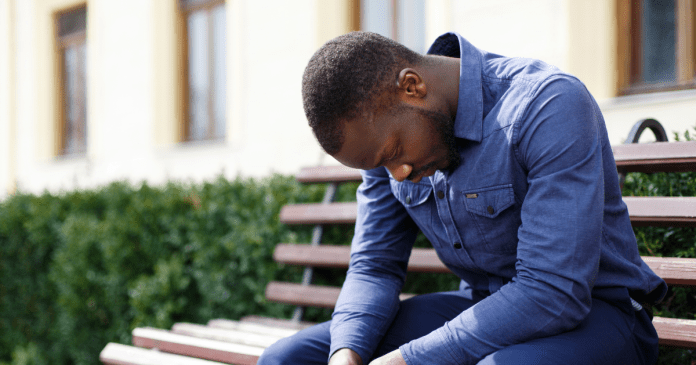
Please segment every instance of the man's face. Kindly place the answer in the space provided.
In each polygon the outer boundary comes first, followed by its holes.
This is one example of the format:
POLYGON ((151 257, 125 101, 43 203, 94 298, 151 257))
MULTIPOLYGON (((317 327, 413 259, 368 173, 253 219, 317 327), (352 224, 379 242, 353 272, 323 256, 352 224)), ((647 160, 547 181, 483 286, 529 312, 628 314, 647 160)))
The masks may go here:
POLYGON ((454 169, 461 161, 456 148, 452 121, 446 114, 403 104, 387 112, 375 112, 363 120, 352 120, 344 123, 344 143, 341 149, 334 157, 345 166, 363 169, 371 169, 384 165, 396 180, 401 181, 407 179, 417 183, 424 177, 431 176, 438 170, 454 169))

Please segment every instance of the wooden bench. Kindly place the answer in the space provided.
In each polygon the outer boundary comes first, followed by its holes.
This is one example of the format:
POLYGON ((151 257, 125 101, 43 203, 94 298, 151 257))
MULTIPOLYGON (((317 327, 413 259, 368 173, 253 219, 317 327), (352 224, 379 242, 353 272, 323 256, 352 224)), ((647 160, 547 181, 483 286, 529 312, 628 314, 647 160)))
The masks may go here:
MULTIPOLYGON (((288 205, 281 210, 280 219, 285 224, 299 225, 316 224, 311 244, 278 244, 274 253, 275 262, 286 264, 306 266, 302 283, 270 282, 266 289, 266 299, 298 306, 292 320, 285 320, 250 316, 239 321, 213 320, 204 325, 177 323, 169 330, 149 328, 136 328, 133 332, 133 346, 110 343, 101 353, 100 359, 103 363, 117 365, 162 363, 181 364, 212 364, 216 363, 255 364, 263 349, 278 339, 288 336, 311 324, 301 321, 304 306, 333 308, 341 288, 311 285, 313 267, 334 268, 347 268, 349 261, 349 246, 320 245, 323 226, 327 224, 354 224, 356 216, 356 203, 332 203, 338 184, 350 181, 360 181, 360 175, 356 170, 340 167, 304 168, 296 178, 303 183, 329 183, 323 203, 288 205)), ((619 172, 696 171, 696 142, 673 142, 669 143, 627 144, 614 147, 614 154, 619 172)), ((696 226, 696 197, 675 198, 665 197, 624 197, 629 209, 631 221, 634 226, 696 226)), ((671 286, 696 286, 696 258, 643 257, 646 263, 671 286)), ((678 319, 655 317, 653 321, 660 338, 660 344, 696 349, 696 320, 678 319)), ((441 263, 433 249, 415 248, 411 256, 408 267, 409 272, 449 273, 448 269, 441 263)), ((658 128, 651 121, 641 121, 632 132, 629 141, 637 140, 643 129, 650 128, 661 138, 658 128)), ((402 299, 411 295, 402 293, 402 299)))

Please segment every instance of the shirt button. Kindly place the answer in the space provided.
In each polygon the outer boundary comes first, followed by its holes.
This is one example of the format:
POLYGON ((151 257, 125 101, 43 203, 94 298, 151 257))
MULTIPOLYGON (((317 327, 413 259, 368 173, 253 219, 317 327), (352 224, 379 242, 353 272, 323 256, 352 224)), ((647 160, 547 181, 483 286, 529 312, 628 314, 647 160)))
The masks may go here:
POLYGON ((488 206, 487 209, 487 210, 489 214, 493 214, 495 211, 493 207, 492 206, 488 206))
POLYGON ((441 199, 443 199, 445 195, 443 191, 438 191, 437 193, 437 197, 441 199))
POLYGON ((407 203, 405 204, 409 204, 411 203, 411 199, 410 197, 406 197, 405 202, 407 203))
POLYGON ((461 249, 462 247, 461 243, 457 242, 455 243, 454 243, 453 247, 456 249, 461 249))

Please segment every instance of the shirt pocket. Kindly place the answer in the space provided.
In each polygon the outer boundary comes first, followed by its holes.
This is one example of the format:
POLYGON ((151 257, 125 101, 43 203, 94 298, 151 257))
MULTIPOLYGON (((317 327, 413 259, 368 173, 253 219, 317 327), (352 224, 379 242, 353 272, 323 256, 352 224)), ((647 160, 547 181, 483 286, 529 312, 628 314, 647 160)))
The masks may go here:
POLYGON ((400 182, 390 178, 391 190, 395 197, 408 209, 412 209, 426 202, 433 190, 432 186, 416 183, 412 183, 408 181, 400 182))
POLYGON ((521 224, 520 205, 516 203, 514 192, 511 184, 467 190, 461 193, 465 207, 478 231, 479 236, 482 237, 487 250, 494 252, 515 252, 518 242, 517 233, 521 224))
POLYGON ((411 217, 418 226, 427 236, 431 226, 433 217, 431 204, 433 200, 431 198, 433 190, 432 186, 419 183, 413 183, 409 181, 399 182, 390 177, 390 182, 392 193, 400 203, 404 206, 411 217))

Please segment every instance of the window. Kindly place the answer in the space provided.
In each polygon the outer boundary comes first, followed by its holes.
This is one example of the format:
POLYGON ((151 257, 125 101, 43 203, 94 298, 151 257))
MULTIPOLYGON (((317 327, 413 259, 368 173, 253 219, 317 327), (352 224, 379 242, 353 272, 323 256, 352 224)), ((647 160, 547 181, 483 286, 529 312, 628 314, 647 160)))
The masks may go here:
POLYGON ((693 11, 696 0, 618 0, 617 10, 619 29, 618 69, 619 75, 619 95, 692 88, 696 87, 694 80, 694 65, 696 61, 694 54, 694 20, 693 11))
POLYGON ((188 97, 185 132, 185 140, 192 141, 225 139, 226 114, 226 21, 224 0, 179 0, 185 17, 187 50, 187 91, 188 97))
POLYGON ((86 153, 87 119, 87 50, 86 35, 87 11, 85 6, 58 14, 57 19, 57 45, 60 69, 59 78, 60 96, 59 100, 60 106, 59 134, 60 138, 59 155, 78 155, 86 153))
POLYGON ((398 41, 416 52, 423 53, 426 51, 425 38, 425 0, 360 0, 360 13, 361 30, 375 32, 398 41))

